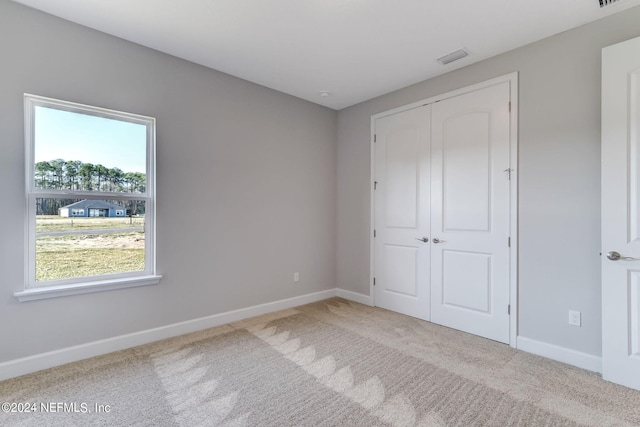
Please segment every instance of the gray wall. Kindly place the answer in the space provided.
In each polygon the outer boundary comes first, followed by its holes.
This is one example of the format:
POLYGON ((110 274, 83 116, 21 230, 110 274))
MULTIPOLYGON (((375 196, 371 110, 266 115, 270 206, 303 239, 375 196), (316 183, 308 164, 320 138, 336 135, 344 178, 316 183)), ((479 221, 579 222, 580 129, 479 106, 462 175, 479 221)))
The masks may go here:
POLYGON ((340 111, 338 118, 338 287, 369 295, 370 115, 515 71, 519 72, 520 119, 519 124, 519 335, 594 355, 601 355, 600 264, 600 83, 601 48, 640 35, 640 6, 587 25, 340 111), (583 312, 583 327, 568 326, 569 309, 583 312))
POLYGON ((0 224, 0 362, 308 293, 335 288, 337 112, 20 6, 5 0, 0 0, 0 184, 5 214, 0 224), (25 92, 152 116, 157 119, 157 267, 164 278, 159 285, 22 303, 11 294, 24 288, 24 171, 23 96, 25 92), (293 271, 300 271, 301 282, 293 284, 293 271))

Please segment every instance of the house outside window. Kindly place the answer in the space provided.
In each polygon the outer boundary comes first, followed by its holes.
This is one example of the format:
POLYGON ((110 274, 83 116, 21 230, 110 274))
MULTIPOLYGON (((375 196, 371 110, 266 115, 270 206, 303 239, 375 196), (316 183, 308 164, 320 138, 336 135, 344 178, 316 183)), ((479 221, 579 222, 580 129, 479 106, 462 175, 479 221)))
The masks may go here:
POLYGON ((155 262, 155 118, 32 95, 25 94, 26 196, 27 225, 26 277, 25 290, 14 294, 21 301, 158 283, 160 278, 156 273, 155 262))

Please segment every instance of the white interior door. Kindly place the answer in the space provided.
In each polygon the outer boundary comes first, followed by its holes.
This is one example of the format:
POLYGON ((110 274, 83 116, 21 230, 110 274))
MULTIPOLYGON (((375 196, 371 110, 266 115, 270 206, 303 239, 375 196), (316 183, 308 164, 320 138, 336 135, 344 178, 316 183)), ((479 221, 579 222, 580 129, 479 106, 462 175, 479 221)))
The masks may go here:
POLYGON ((429 320, 429 242, 421 240, 429 237, 429 181, 430 169, 429 160, 430 106, 425 106, 375 120, 376 137, 375 148, 375 260, 375 305, 422 319, 429 320))
POLYGON ((603 378, 633 388, 640 389, 640 77, 640 37, 603 49, 602 74, 602 327, 603 335, 602 346, 603 378))
POLYGON ((509 283, 510 183, 510 84, 505 82, 435 103, 432 107, 431 165, 432 169, 431 198, 431 321, 440 324, 509 344, 509 283))

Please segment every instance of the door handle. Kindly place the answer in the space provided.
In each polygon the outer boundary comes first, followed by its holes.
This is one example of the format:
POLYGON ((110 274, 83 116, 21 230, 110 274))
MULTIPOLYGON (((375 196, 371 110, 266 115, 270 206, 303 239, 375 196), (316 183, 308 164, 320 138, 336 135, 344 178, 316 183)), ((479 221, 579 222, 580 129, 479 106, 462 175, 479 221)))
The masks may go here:
POLYGON ((433 238, 432 240, 434 244, 443 243, 447 241, 443 240, 440 240, 440 239, 436 237, 437 238, 433 238))
POLYGON ((639 260, 636 258, 630 257, 626 257, 622 256, 619 252, 615 251, 611 251, 606 254, 608 259, 612 261, 625 260, 639 260))
POLYGON ((415 238, 415 240, 421 241, 425 243, 426 243, 430 240, 426 237, 421 237, 423 238, 415 238))

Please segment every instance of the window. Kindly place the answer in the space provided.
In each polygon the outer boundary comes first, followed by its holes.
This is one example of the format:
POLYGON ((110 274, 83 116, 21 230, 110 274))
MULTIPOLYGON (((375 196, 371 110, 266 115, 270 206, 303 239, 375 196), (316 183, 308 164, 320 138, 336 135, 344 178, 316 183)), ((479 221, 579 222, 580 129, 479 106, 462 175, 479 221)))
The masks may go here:
POLYGON ((155 267, 155 118, 25 94, 26 187, 27 217, 26 285, 24 291, 15 294, 20 301, 158 283, 155 267))

